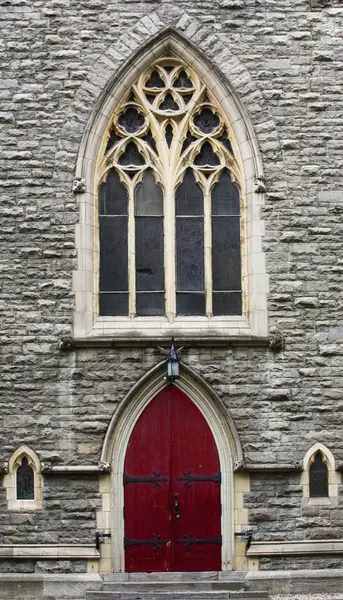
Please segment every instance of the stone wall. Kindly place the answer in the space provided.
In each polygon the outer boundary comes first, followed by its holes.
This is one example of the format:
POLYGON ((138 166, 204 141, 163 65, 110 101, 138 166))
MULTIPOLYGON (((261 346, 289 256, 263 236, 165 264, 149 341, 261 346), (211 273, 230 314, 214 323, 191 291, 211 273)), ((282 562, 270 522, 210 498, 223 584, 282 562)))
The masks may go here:
MULTIPOLYGON (((0 87, 1 288, 0 461, 7 461, 14 450, 23 443, 35 449, 41 460, 61 464, 97 464, 108 423, 119 404, 141 376, 162 360, 155 348, 84 349, 62 354, 58 349, 58 337, 72 334, 73 307, 72 274, 76 266, 74 226, 78 221, 78 201, 71 191, 77 153, 84 126, 93 108, 89 95, 77 95, 90 71, 97 71, 102 57, 126 31, 137 47, 146 42, 148 29, 140 28, 141 18, 150 16, 152 26, 158 20, 190 36, 201 26, 207 34, 198 42, 199 51, 213 61, 217 41, 226 46, 251 79, 240 81, 240 94, 253 123, 260 144, 266 176, 265 229, 264 247, 270 279, 269 322, 284 332, 285 348, 279 355, 264 348, 188 348, 182 360, 211 385, 233 417, 247 462, 288 462, 301 459, 316 440, 328 445, 337 460, 343 460, 342 426, 343 422, 342 232, 343 198, 342 157, 343 141, 341 80, 343 67, 342 7, 333 2, 323 9, 304 0, 276 3, 271 0, 203 0, 199 2, 120 2, 61 0, 3 0, 0 4, 2 68, 0 87), (66 123, 77 107, 80 127, 66 135, 66 123)), ((1 492, 0 539, 1 543, 93 542, 99 497, 96 477, 69 478, 45 476, 43 510, 35 513, 8 513, 4 488, 1 492)), ((250 492, 244 497, 255 539, 343 538, 340 497, 338 507, 303 507, 300 474, 253 475, 250 492)), ((261 559, 261 568, 291 568, 288 560, 261 559)), ((31 570, 30 563, 18 563, 17 569, 31 570)), ((312 559, 313 569, 325 563, 312 559)), ((299 557, 292 564, 301 566, 305 563, 299 557)))

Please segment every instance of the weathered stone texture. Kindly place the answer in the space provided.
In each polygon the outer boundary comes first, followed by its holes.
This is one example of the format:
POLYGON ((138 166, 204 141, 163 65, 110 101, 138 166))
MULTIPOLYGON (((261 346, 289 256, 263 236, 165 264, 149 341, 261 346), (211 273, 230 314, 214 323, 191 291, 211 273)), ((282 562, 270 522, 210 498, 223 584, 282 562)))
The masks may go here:
MULTIPOLYGON (((228 68, 229 55, 220 65, 228 80, 237 85, 258 137, 265 170, 267 192, 264 210, 265 230, 264 246, 270 279, 269 320, 285 334, 285 350, 277 355, 265 349, 190 348, 182 358, 213 387, 233 417, 248 462, 289 462, 302 459, 308 448, 317 440, 327 445, 338 460, 343 460, 342 288, 343 278, 343 182, 342 175, 343 121, 342 81, 343 65, 343 8, 336 4, 311 13, 307 0, 292 0, 280 3, 270 0, 228 0, 176 1, 172 6, 162 1, 79 1, 5 0, 0 3, 2 76, 0 80, 1 296, 0 460, 6 460, 19 445, 28 444, 41 458, 57 464, 98 463, 106 429, 115 410, 136 381, 163 358, 155 349, 85 349, 63 354, 58 351, 58 336, 72 334, 72 273, 76 266, 74 229, 79 217, 78 196, 72 193, 76 157, 85 124, 93 108, 97 86, 104 86, 114 64, 123 65, 128 46, 138 49, 154 32, 159 20, 169 26, 175 10, 185 10, 183 17, 175 12, 174 27, 198 40, 198 48, 214 63, 219 42, 227 48, 249 80, 228 68), (99 74, 93 90, 84 82, 92 70, 99 74), (128 31, 128 37, 117 54, 110 48, 128 31), (150 14, 149 26, 141 20, 150 14)), ((5 495, 1 494, 0 536, 3 543, 93 542, 99 500, 97 478, 45 477, 43 512, 7 513, 5 495)), ((299 474, 255 476, 245 503, 256 539, 343 537, 343 523, 337 507, 303 507, 299 474)), ((274 561, 261 559, 261 568, 291 568, 304 565, 301 557, 274 561)), ((305 565, 341 565, 340 559, 310 559, 305 565)), ((30 562, 24 563, 22 570, 31 570, 30 562)), ((43 562, 35 568, 45 570, 43 562)))

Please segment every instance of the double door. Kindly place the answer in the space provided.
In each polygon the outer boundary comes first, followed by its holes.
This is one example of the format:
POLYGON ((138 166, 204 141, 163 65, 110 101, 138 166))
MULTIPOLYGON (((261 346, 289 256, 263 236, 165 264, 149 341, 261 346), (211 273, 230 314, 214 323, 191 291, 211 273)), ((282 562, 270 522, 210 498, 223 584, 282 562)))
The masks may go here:
POLYGON ((218 453, 213 436, 205 419, 193 402, 175 386, 168 386, 151 401, 138 420, 129 440, 124 468, 125 567, 128 572, 195 571, 221 570, 221 560, 220 469, 218 453))

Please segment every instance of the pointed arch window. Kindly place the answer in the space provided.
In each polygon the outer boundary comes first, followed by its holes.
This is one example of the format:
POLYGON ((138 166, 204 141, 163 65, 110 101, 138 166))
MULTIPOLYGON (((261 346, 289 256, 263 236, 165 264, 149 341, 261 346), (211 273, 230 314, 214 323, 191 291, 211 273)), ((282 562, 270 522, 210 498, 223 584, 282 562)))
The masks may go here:
POLYGON ((177 57, 165 57, 157 60, 141 74, 126 92, 116 109, 107 132, 103 152, 98 156, 97 174, 99 222, 99 315, 134 319, 138 317, 167 317, 170 323, 189 317, 201 317, 209 320, 218 317, 242 315, 242 218, 242 172, 233 150, 234 136, 229 123, 218 101, 195 71, 177 57))
POLYGON ((27 457, 23 455, 21 462, 16 471, 16 500, 35 500, 34 472, 33 468, 29 465, 27 457))
POLYGON ((309 486, 310 498, 321 498, 328 497, 329 495, 328 468, 326 463, 323 458, 321 451, 317 451, 309 468, 309 486))

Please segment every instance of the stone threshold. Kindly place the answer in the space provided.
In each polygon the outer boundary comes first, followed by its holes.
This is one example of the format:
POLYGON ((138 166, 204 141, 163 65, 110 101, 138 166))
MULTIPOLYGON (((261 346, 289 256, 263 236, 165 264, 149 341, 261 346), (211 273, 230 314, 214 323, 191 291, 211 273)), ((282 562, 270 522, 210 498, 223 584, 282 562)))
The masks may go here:
POLYGON ((259 556, 274 556, 312 554, 343 554, 343 539, 332 539, 330 540, 310 540, 288 541, 252 541, 247 553, 248 557, 259 556))
POLYGON ((41 559, 72 559, 76 560, 81 559, 100 559, 100 554, 95 545, 87 544, 83 545, 51 544, 0 544, 0 558, 13 559, 23 558, 27 559, 31 558, 36 560, 41 559))

